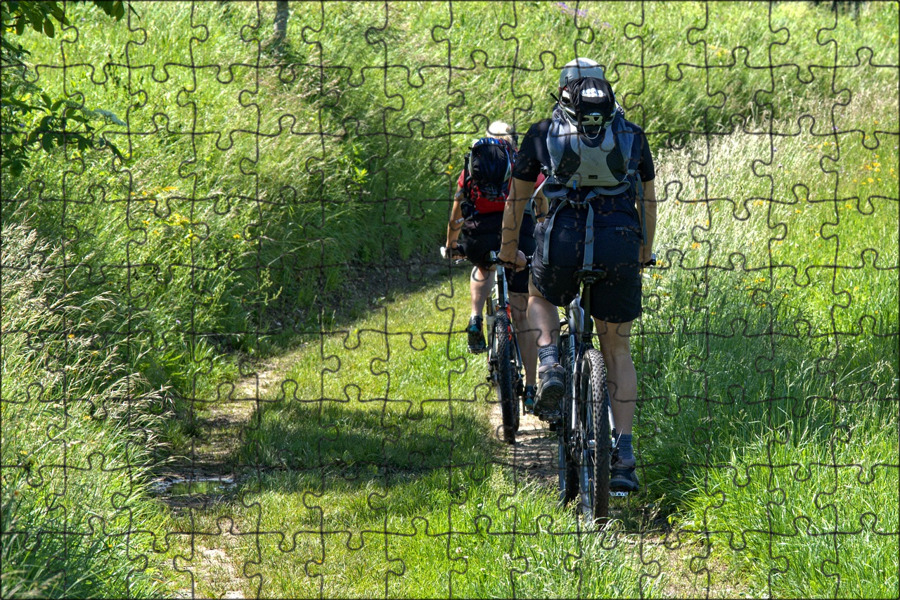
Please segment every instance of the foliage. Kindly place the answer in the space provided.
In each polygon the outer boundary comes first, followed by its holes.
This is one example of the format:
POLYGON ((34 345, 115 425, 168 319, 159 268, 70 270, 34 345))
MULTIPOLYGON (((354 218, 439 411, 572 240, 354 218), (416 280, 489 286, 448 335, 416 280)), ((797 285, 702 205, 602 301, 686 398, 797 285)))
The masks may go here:
MULTIPOLYGON (((57 33, 54 21, 64 26, 70 24, 59 2, 11 1, 0 4, 0 27, 3 33, 0 56, 2 91, 0 106, 0 139, 2 143, 2 161, 0 167, 14 177, 20 176, 30 165, 29 155, 36 147, 50 153, 56 147, 72 146, 79 153, 91 148, 98 149, 109 148, 120 161, 124 158, 116 147, 101 135, 94 135, 95 128, 88 122, 102 115, 66 98, 53 99, 31 80, 32 75, 25 62, 30 52, 21 45, 10 42, 7 35, 13 32, 20 37, 29 25, 37 33, 53 39, 57 33)), ((120 20, 125 14, 125 4, 120 0, 112 1, 94 0, 93 4, 115 19, 120 20)), ((103 115, 108 119, 118 120, 112 113, 103 115)))

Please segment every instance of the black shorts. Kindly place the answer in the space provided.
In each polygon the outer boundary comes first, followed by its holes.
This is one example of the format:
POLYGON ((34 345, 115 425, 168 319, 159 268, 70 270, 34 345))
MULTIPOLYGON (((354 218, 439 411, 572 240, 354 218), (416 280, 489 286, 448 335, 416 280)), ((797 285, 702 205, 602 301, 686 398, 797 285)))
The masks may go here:
MULTIPOLYGON (((641 313, 641 279, 639 259, 641 237, 638 226, 604 226, 604 216, 594 213, 594 266, 606 270, 606 277, 591 285, 591 316, 607 322, 620 323, 634 321, 641 313)), ((555 306, 566 306, 580 291, 575 275, 583 266, 587 207, 565 206, 553 216, 548 258, 543 256, 545 234, 549 219, 537 225, 534 232, 536 247, 532 264, 533 283, 539 292, 555 306)))
MULTIPOLYGON (((502 220, 503 212, 472 216, 464 222, 458 243, 467 259, 475 265, 485 269, 490 269, 493 265, 490 261, 490 252, 500 250, 502 234, 502 220)), ((534 222, 531 216, 526 214, 523 218, 519 236, 519 249, 528 256, 532 254, 535 248, 534 231, 534 222)), ((508 288, 511 293, 528 293, 528 269, 514 273, 512 269, 507 269, 508 288)))

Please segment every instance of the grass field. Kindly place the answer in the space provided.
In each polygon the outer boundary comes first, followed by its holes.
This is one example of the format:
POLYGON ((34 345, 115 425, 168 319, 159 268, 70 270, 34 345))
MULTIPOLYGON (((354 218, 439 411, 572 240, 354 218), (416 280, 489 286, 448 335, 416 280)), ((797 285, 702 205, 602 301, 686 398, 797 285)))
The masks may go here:
POLYGON ((2 172, 2 597, 152 597, 190 590, 217 595, 236 588, 265 596, 687 596, 700 595, 896 597, 898 588, 898 390, 899 202, 898 187, 898 4, 871 2, 838 9, 811 3, 293 3, 287 45, 279 56, 258 48, 270 32, 275 3, 146 3, 123 23, 104 22, 89 5, 66 4, 72 26, 52 38, 3 33, 29 47, 32 75, 49 95, 115 113, 116 120, 93 122, 128 158, 64 148, 34 155, 32 168, 19 178, 2 172), (465 147, 491 120, 502 118, 522 128, 547 114, 559 66, 578 53, 601 61, 629 117, 647 129, 656 157, 661 266, 645 275, 645 311, 632 342, 640 378, 636 447, 645 490, 604 533, 590 532, 569 511, 556 507, 553 489, 508 467, 490 429, 482 362, 465 355, 466 275, 432 266, 465 147), (199 456, 211 410, 229 404, 228 388, 274 356, 280 356, 274 384, 249 411, 225 464, 239 476, 236 485, 192 489, 164 502, 149 492, 155 476, 199 456))

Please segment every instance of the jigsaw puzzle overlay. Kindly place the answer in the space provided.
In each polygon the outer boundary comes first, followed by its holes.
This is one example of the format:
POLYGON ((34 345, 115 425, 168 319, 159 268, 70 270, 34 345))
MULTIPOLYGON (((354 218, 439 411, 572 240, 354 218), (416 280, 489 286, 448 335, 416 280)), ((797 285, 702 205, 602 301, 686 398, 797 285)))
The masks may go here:
POLYGON ((900 455, 898 112, 900 108, 900 5, 896 2, 66 2, 3 2, 2 143, 2 597, 430 597, 897 597, 900 593, 900 455), (627 336, 637 375, 633 445, 640 490, 609 499, 609 518, 596 521, 560 498, 559 426, 522 411, 514 443, 504 442, 503 412, 486 354, 468 353, 471 263, 441 257, 465 153, 495 120, 509 123, 521 145, 531 125, 552 116, 562 67, 579 56, 599 62, 626 119, 644 130, 655 167, 656 265, 641 270, 643 312, 627 336))

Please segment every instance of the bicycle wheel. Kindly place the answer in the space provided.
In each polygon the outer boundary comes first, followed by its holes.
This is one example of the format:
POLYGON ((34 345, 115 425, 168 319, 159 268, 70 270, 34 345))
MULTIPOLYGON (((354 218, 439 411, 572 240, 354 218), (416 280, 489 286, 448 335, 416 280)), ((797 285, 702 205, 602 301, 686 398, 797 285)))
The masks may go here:
POLYGON ((512 336, 512 328, 508 315, 500 311, 495 317, 493 327, 493 353, 496 360, 496 375, 497 395, 501 408, 503 424, 503 438, 508 443, 515 443, 515 436, 519 426, 519 414, 518 399, 516 393, 516 366, 512 336))
POLYGON ((572 427, 573 397, 571 383, 572 364, 571 351, 571 339, 568 333, 561 333, 558 341, 560 363, 566 371, 566 393, 562 403, 562 408, 560 421, 557 426, 558 444, 558 471, 561 500, 564 505, 578 498, 579 488, 579 460, 576 449, 576 442, 577 436, 572 427))
POLYGON ((598 349, 588 348, 582 360, 582 369, 579 390, 579 405, 583 436, 581 473, 582 507, 583 514, 602 523, 607 519, 609 506, 609 485, 610 431, 608 395, 606 391, 606 367, 601 353, 598 349))

